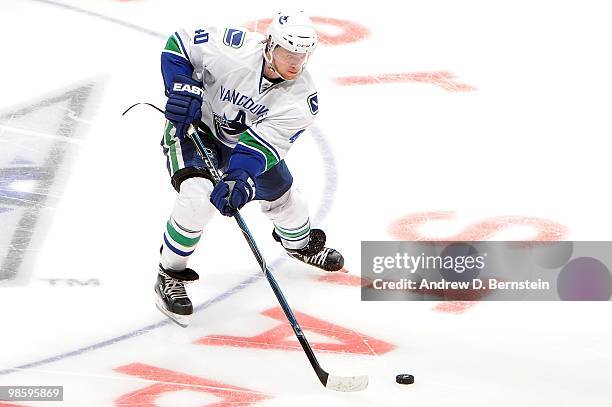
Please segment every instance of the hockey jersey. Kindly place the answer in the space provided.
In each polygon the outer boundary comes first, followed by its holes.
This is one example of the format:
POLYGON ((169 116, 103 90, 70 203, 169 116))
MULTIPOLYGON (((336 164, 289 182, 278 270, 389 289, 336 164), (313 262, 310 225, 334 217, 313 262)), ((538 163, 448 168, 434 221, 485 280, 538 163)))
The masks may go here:
POLYGON ((313 122, 318 110, 318 96, 311 78, 306 70, 294 81, 269 81, 264 76, 264 59, 265 37, 257 32, 250 32, 242 28, 225 28, 205 27, 192 29, 180 29, 170 36, 162 53, 162 71, 166 92, 171 88, 174 76, 178 74, 189 75, 204 84, 204 102, 202 106, 202 120, 213 130, 218 141, 233 149, 230 166, 241 166, 254 177, 271 168, 284 158, 294 142, 313 122))

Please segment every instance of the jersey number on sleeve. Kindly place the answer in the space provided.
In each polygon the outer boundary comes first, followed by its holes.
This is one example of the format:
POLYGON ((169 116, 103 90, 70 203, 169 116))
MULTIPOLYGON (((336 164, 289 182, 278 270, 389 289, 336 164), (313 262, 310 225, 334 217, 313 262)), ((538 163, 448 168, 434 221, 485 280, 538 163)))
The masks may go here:
POLYGON ((197 45, 208 42, 209 36, 209 35, 206 31, 202 29, 195 30, 195 34, 193 40, 194 44, 197 45))

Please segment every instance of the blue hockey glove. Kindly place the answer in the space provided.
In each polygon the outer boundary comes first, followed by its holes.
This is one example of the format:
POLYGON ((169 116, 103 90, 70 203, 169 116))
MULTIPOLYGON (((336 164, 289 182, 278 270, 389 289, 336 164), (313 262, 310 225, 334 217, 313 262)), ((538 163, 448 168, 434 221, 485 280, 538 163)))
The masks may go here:
POLYGON ((255 187, 253 181, 246 171, 239 169, 233 169, 224 175, 222 180, 215 186, 210 196, 211 203, 225 216, 231 216, 235 213, 236 209, 240 209, 247 203, 253 199, 255 195, 255 187))
POLYGON ((182 75, 176 75, 173 79, 173 84, 171 88, 168 92, 168 98, 165 109, 165 116, 174 126, 176 130, 175 136, 182 140, 187 135, 187 131, 190 125, 195 121, 199 121, 202 115, 201 108, 203 100, 203 91, 202 84, 188 76, 182 75))

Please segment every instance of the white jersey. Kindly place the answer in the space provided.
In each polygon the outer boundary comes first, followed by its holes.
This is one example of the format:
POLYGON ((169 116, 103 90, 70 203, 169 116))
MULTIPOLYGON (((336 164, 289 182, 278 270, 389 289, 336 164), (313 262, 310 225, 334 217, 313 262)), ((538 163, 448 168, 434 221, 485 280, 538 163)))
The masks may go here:
POLYGON ((239 144, 261 153, 266 159, 266 171, 284 158, 294 142, 313 121, 318 111, 318 97, 310 75, 305 71, 295 80, 272 83, 263 76, 265 39, 263 35, 240 28, 229 28, 219 29, 212 27, 190 30, 180 29, 170 38, 164 51, 186 58, 194 68, 193 78, 204 83, 204 102, 202 106, 202 120, 213 128, 219 141, 232 148, 239 144))

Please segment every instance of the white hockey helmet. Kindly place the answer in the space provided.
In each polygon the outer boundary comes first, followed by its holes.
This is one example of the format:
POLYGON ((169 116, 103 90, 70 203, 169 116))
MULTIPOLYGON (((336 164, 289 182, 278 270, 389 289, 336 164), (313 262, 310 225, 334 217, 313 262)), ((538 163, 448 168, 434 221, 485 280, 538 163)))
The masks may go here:
POLYGON ((268 51, 272 52, 277 45, 289 51, 302 54, 309 54, 313 52, 317 44, 317 33, 311 20, 303 11, 292 12, 280 11, 272 20, 269 26, 267 34, 268 42, 268 51))

